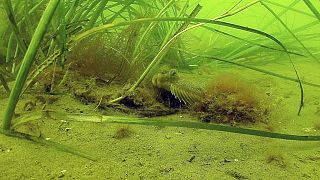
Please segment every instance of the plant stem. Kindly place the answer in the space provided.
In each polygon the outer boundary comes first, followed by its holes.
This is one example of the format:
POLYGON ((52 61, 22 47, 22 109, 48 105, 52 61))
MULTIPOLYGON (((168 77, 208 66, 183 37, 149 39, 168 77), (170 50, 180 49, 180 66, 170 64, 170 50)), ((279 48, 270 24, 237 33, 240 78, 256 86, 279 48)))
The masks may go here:
POLYGON ((108 0, 103 0, 105 1, 101 1, 98 7, 93 13, 93 14, 86 28, 89 29, 90 29, 95 26, 96 21, 100 15, 102 12, 103 14, 104 9, 108 2, 108 0))
POLYGON ((10 94, 10 89, 5 79, 1 73, 0 76, 0 81, 8 94, 10 94))
POLYGON ((11 2, 10 0, 3 0, 3 4, 6 12, 7 14, 8 19, 10 23, 9 23, 13 31, 15 36, 20 49, 23 54, 25 54, 27 48, 25 43, 22 39, 19 31, 18 28, 16 21, 14 17, 14 14, 11 2))
POLYGON ((10 92, 9 101, 4 115, 3 124, 3 130, 7 131, 8 130, 10 129, 12 117, 13 117, 16 105, 19 99, 23 86, 25 83, 27 76, 32 64, 38 49, 49 24, 56 9, 60 1, 61 0, 50 0, 45 10, 33 35, 32 39, 25 55, 22 61, 22 63, 18 73, 17 76, 16 80, 11 93, 10 92))
POLYGON ((315 7, 310 1, 311 0, 303 0, 304 2, 312 12, 319 21, 320 21, 320 13, 319 12, 315 7))

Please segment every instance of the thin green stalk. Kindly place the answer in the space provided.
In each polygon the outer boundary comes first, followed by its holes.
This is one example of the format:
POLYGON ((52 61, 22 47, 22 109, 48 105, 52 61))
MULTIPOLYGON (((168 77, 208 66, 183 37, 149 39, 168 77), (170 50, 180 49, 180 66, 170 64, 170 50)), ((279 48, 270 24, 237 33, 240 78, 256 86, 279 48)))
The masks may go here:
MULTIPOLYGON (((261 69, 254 67, 239 63, 235 62, 220 58, 212 56, 206 55, 199 55, 194 53, 188 52, 187 53, 192 55, 194 56, 201 57, 203 58, 216 60, 221 62, 226 63, 240 67, 241 67, 252 70, 258 72, 262 73, 275 77, 290 81, 299 83, 299 81, 295 78, 288 77, 283 75, 279 74, 269 71, 261 69)), ((301 80, 301 83, 305 85, 307 85, 313 87, 320 88, 320 84, 317 84, 301 80)))
POLYGON ((282 46, 282 43, 274 37, 271 35, 262 31, 255 29, 243 26, 230 23, 226 22, 219 21, 207 19, 189 18, 183 18, 168 17, 164 18, 148 18, 138 19, 130 21, 120 22, 113 23, 99 26, 86 31, 75 36, 71 39, 71 43, 76 43, 88 37, 97 33, 105 31, 105 30, 117 27, 125 26, 133 24, 143 23, 157 21, 174 21, 172 22, 179 21, 187 21, 201 23, 215 24, 216 25, 223 26, 243 31, 245 31, 263 36, 275 42, 280 45, 281 44, 282 46))
MULTIPOLYGON (((289 5, 284 5, 268 0, 263 0, 263 1, 273 5, 276 6, 287 9, 284 11, 286 12, 288 10, 298 13, 311 17, 315 18, 314 17, 314 15, 309 13, 307 13, 303 11, 293 8, 292 5, 294 5, 299 2, 299 0, 298 1, 294 1, 294 4, 293 3, 288 6, 289 5)), ((281 13, 279 13, 278 15, 280 18, 281 14, 281 13)))
POLYGON ((142 125, 166 127, 178 127, 189 128, 200 129, 211 130, 241 134, 257 136, 270 138, 287 140, 302 141, 320 141, 320 136, 295 135, 278 133, 259 130, 243 128, 223 125, 210 123, 193 122, 183 121, 176 121, 172 120, 168 121, 160 120, 150 120, 140 119, 138 120, 130 118, 131 119, 122 120, 117 118, 113 121, 110 123, 129 124, 142 125))
MULTIPOLYGON (((179 29, 175 31, 176 27, 175 25, 172 25, 168 31, 167 31, 165 36, 163 40, 162 39, 162 44, 160 45, 160 49, 161 49, 169 42, 171 38, 176 36, 179 33, 187 28, 190 23, 190 21, 184 21, 182 25, 180 25, 179 29)), ((202 8, 203 7, 199 5, 201 4, 197 4, 197 5, 190 14, 188 18, 188 19, 195 18, 198 13, 199 13, 202 8)), ((186 13, 186 11, 188 7, 189 2, 187 0, 184 6, 180 12, 177 16, 178 17, 183 17, 186 13)), ((158 58, 161 58, 157 61, 160 62, 162 58, 165 54, 166 54, 169 49, 169 47, 162 52, 163 55, 158 58)), ((174 7, 171 8, 175 9, 174 7)), ((176 24, 178 24, 177 22, 176 24)), ((178 59, 177 61, 179 61, 178 59)))
MULTIPOLYGON (((106 23, 111 23, 119 16, 129 7, 135 2, 133 1, 137 1, 135 0, 130 0, 129 2, 125 2, 127 3, 119 10, 109 19, 108 19, 106 23)), ((102 12, 101 14, 103 14, 102 12)))
MULTIPOLYGON (((269 8, 266 4, 261 1, 261 4, 277 19, 285 28, 297 41, 305 50, 306 52, 318 62, 320 62, 304 45, 297 37, 287 26, 276 14, 273 10, 269 8)), ((290 62, 294 70, 296 75, 299 82, 300 92, 300 104, 298 112, 298 115, 300 115, 302 108, 304 104, 304 92, 300 78, 294 64, 291 59, 289 54, 288 54, 290 62)))
POLYGON ((296 40, 305 50, 311 57, 319 63, 320 63, 320 60, 311 53, 308 49, 299 39, 290 29, 277 15, 270 7, 263 2, 261 0, 261 4, 276 18, 283 26, 296 40))
MULTIPOLYGON (((180 32, 186 28, 190 23, 189 21, 185 21, 184 20, 183 25, 181 25, 179 29, 175 32, 174 33, 175 27, 176 26, 172 25, 169 30, 166 34, 166 35, 162 41, 162 45, 161 43, 160 48, 161 48, 166 45, 166 44, 172 37, 180 32), (184 25, 186 24, 187 24, 185 28, 184 25)), ((187 17, 190 18, 195 18, 195 17, 199 12, 201 9, 203 7, 198 4, 192 12, 191 15, 194 15, 194 17, 187 17)), ((179 14, 178 17, 183 17, 184 13, 185 15, 185 10, 186 10, 188 6, 188 2, 186 2, 183 9, 182 10, 179 14)), ((173 6, 172 8, 174 9, 173 6)))
MULTIPOLYGON (((241 49, 244 47, 240 46, 237 46, 239 47, 234 48, 234 50, 229 52, 229 53, 225 55, 225 58, 232 59, 236 58, 236 57, 238 54, 238 52, 242 52, 246 51, 249 52, 253 52, 257 51, 258 46, 249 46, 245 47, 247 49, 245 50, 241 49)), ((289 5, 284 7, 285 9, 280 12, 279 12, 277 16, 280 17, 286 13, 286 12, 290 10, 290 8, 296 5, 300 0, 296 0, 289 4, 289 5)), ((275 22, 274 19, 273 19, 263 25, 260 29, 264 30, 265 29, 268 27, 269 27, 275 22)), ((267 0, 262 0, 265 1, 267 0)), ((269 2, 268 0, 267 2, 269 2)))
POLYGON ((313 26, 315 26, 319 25, 319 21, 317 20, 316 20, 312 22, 296 28, 296 29, 293 30, 293 32, 298 33, 298 32, 302 32, 309 29, 313 26))
POLYGON ((24 84, 26 80, 27 76, 32 64, 35 57, 37 51, 40 45, 41 40, 42 40, 45 33, 54 13, 60 1, 61 0, 50 0, 41 18, 33 36, 31 40, 30 44, 24 57, 20 68, 14 85, 11 93, 10 94, 9 101, 4 115, 3 124, 3 129, 4 131, 8 131, 10 129, 12 117, 13 117, 16 105, 18 101, 24 84))
POLYGON ((65 17, 65 21, 68 22, 70 22, 71 18, 75 16, 74 15, 76 11, 76 9, 80 2, 79 1, 81 0, 74 0, 71 5, 71 6, 68 11, 65 17))
MULTIPOLYGON (((250 44, 254 46, 258 46, 263 48, 275 51, 283 52, 298 56, 305 56, 303 55, 295 52, 289 51, 285 51, 281 49, 277 49, 272 47, 267 46, 263 44, 256 43, 255 41, 251 40, 247 40, 243 38, 227 33, 211 27, 207 26, 202 26, 202 27, 211 31, 219 33, 223 35, 228 36, 233 38, 244 42, 250 44)), ((248 50, 247 48, 246 50, 242 50, 239 52, 243 52, 245 53, 244 51, 248 50)), ((235 43, 237 43, 236 41, 235 43)), ((232 57, 231 59, 233 59, 232 57)))
POLYGON ((85 115, 81 114, 81 116, 86 116, 80 119, 78 114, 66 114, 54 112, 49 112, 54 114, 52 116, 62 117, 68 121, 83 122, 107 123, 124 124, 144 125, 148 126, 167 127, 178 127, 185 128, 202 129, 209 130, 226 132, 239 134, 256 136, 268 138, 280 139, 284 140, 307 141, 320 141, 320 136, 318 135, 313 136, 303 135, 299 135, 285 134, 260 130, 245 128, 219 124, 210 123, 206 123, 195 121, 179 120, 173 119, 167 120, 152 118, 151 119, 147 118, 139 118, 129 117, 113 116, 91 115, 89 114, 85 115))
POLYGON ((61 55, 62 54, 61 51, 57 50, 56 51, 56 52, 51 53, 42 63, 38 65, 37 69, 33 70, 29 75, 30 78, 25 83, 25 85, 22 91, 22 95, 32 83, 41 73, 55 62, 61 55))
POLYGON ((236 3, 223 14, 228 14, 229 13, 237 7, 243 0, 240 0, 236 3))
MULTIPOLYGON (((33 32, 34 27, 33 26, 29 12, 29 3, 31 2, 25 1, 24 5, 23 6, 23 12, 24 22, 20 23, 21 24, 25 27, 26 33, 25 32, 26 36, 25 39, 31 39, 33 32)), ((19 27, 19 22, 18 25, 19 27)))
MULTIPOLYGON (((151 34, 149 32, 155 27, 156 23, 154 22, 153 22, 148 25, 148 26, 144 31, 144 32, 139 39, 135 46, 135 48, 133 52, 133 56, 135 57, 134 59, 135 59, 139 56, 135 56, 137 55, 137 52, 140 46, 147 35, 147 34, 151 34)), ((175 0, 172 0, 168 2, 161 10, 156 16, 156 18, 159 18, 160 17, 165 13, 175 0)), ((135 60, 134 60, 133 60, 134 63, 135 60)))
POLYGON ((312 12, 319 21, 320 21, 320 13, 319 12, 315 7, 310 1, 311 0, 303 0, 304 2, 312 12))
POLYGON ((0 81, 7 93, 10 94, 10 89, 5 79, 1 73, 0 74, 0 81))
MULTIPOLYGON (((189 18, 195 18, 199 13, 203 7, 199 4, 196 5, 198 6, 196 6, 188 17, 189 18)), ((175 35, 180 32, 187 28, 190 24, 190 23, 189 21, 185 21, 182 25, 178 30, 179 31, 176 31, 175 35)))
POLYGON ((65 53, 67 41, 66 23, 66 15, 65 4, 65 0, 61 0, 60 2, 57 10, 59 15, 59 28, 58 32, 59 36, 58 40, 58 44, 60 51, 61 53, 62 51, 61 62, 62 66, 65 62, 65 53))
POLYGON ((14 33, 12 32, 9 37, 8 43, 7 45, 6 60, 7 63, 11 62, 11 58, 13 57, 13 52, 12 54, 13 50, 12 52, 13 44, 13 39, 14 33))
POLYGON ((252 2, 247 4, 246 5, 231 12, 224 13, 224 14, 218 17, 214 18, 214 20, 217 20, 222 19, 227 17, 232 16, 241 12, 258 3, 259 1, 260 0, 256 0, 252 2))
POLYGON ((88 15, 92 9, 96 8, 96 5, 98 5, 100 1, 98 0, 95 0, 91 1, 86 1, 84 5, 83 3, 80 9, 76 11, 76 15, 74 16, 70 22, 76 22, 81 21, 85 19, 88 19, 88 15))
POLYGON ((41 0, 39 3, 34 6, 29 10, 29 14, 32 14, 34 12, 46 2, 46 0, 41 0))
POLYGON ((94 27, 95 24, 97 20, 101 13, 103 13, 104 9, 108 2, 108 0, 102 0, 104 1, 100 1, 100 3, 97 8, 93 13, 92 18, 91 16, 90 20, 87 25, 86 29, 92 29, 90 28, 94 27))
POLYGON ((25 42, 24 42, 18 29, 18 27, 16 21, 14 17, 14 14, 11 2, 10 0, 3 0, 3 4, 6 11, 8 17, 9 23, 13 31, 17 41, 19 45, 19 47, 22 53, 25 54, 27 48, 25 42))

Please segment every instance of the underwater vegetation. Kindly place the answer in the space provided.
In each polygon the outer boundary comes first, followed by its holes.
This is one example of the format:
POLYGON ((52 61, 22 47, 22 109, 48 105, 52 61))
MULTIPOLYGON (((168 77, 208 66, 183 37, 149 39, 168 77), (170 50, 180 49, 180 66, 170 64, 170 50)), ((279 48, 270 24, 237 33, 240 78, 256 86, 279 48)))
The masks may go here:
POLYGON ((117 129, 114 135, 113 134, 113 138, 120 139, 127 138, 129 137, 134 133, 132 129, 128 126, 125 126, 121 127, 117 128, 117 129))
POLYGON ((212 82, 206 89, 204 98, 195 104, 193 108, 197 115, 202 121, 207 122, 229 123, 232 124, 237 123, 241 123, 245 124, 258 122, 263 120, 264 116, 266 116, 267 109, 263 107, 262 99, 257 95, 257 90, 248 83, 243 82, 240 78, 233 74, 222 74, 215 78, 212 82))
POLYGON ((288 163, 285 157, 282 153, 278 152, 269 152, 266 157, 266 161, 269 165, 270 164, 277 166, 281 168, 286 168, 288 165, 288 163))
MULTIPOLYGON (((296 83, 300 101, 296 101, 299 116, 303 111, 305 96, 304 87, 320 88, 319 84, 302 79, 293 57, 305 57, 319 64, 318 49, 306 46, 306 41, 319 38, 319 34, 298 35, 310 29, 317 28, 320 20, 319 12, 313 2, 305 0, 299 3, 307 8, 307 12, 302 12, 293 6, 300 1, 294 1, 289 5, 284 7, 272 1, 261 0, 235 3, 222 13, 213 17, 201 17, 202 6, 192 1, 158 0, 103 1, 95 0, 91 1, 79 0, 64 1, 60 0, 18 1, 3 0, 1 4, 0 15, 1 21, 0 34, 0 84, 9 97, 3 119, 1 133, 42 142, 37 125, 29 124, 30 134, 27 127, 23 132, 16 132, 15 127, 24 128, 14 124, 15 116, 27 112, 51 112, 50 107, 63 98, 70 97, 86 105, 94 105, 93 111, 102 114, 119 114, 126 116, 153 117, 179 113, 183 113, 198 118, 190 122, 144 119, 132 121, 128 120, 115 123, 182 127, 222 131, 289 140, 320 141, 320 136, 302 136, 243 128, 246 125, 257 125, 265 122, 272 110, 262 94, 255 87, 237 74, 227 73, 218 73, 226 64, 260 73, 272 78, 279 78, 283 80, 296 83), (237 18, 254 7, 258 7, 267 12, 272 21, 264 23, 263 27, 238 22, 237 18), (272 60, 281 63, 288 62, 288 73, 280 73, 262 68, 269 62, 260 60, 276 54, 285 60, 272 60), (311 22, 303 22, 296 28, 292 28, 283 19, 283 15, 292 12, 309 17, 311 22), (195 71, 206 66, 213 75, 200 82, 195 71), (24 95, 34 95, 36 100, 27 102, 17 111, 16 107, 24 95), (279 30, 275 32, 269 28, 275 21, 279 30), (198 30, 204 32, 201 36, 196 35, 198 30), (199 46, 206 43, 205 49, 199 46)), ((128 137, 134 132, 128 127, 124 126, 117 130, 113 137, 117 139, 128 137)), ((267 163, 283 164, 281 157, 272 154, 267 159, 267 163)), ((76 150, 61 147, 59 148, 78 155, 76 150)), ((319 130, 319 125, 315 124, 315 129, 319 130)), ((58 147, 53 141, 51 145, 58 147)))

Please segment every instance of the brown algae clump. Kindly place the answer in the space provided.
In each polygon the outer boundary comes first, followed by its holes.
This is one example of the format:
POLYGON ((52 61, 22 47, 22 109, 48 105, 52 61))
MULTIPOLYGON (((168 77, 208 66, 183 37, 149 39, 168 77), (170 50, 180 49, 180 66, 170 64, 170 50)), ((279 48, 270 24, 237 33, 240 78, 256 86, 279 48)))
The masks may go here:
POLYGON ((266 160, 266 161, 268 164, 272 164, 282 168, 286 168, 287 167, 287 163, 285 158, 284 157, 281 153, 273 152, 271 152, 271 153, 267 155, 266 160))
POLYGON ((114 135, 113 134, 113 138, 120 139, 121 139, 129 137, 134 133, 129 126, 125 126, 121 127, 117 128, 117 129, 114 135))
POLYGON ((229 74, 222 74, 217 77, 212 83, 208 85, 206 89, 204 98, 199 102, 198 102, 192 107, 195 112, 196 116, 205 122, 229 123, 233 124, 237 123, 241 123, 245 124, 250 123, 254 123, 261 120, 265 114, 266 110, 263 106, 261 100, 257 94, 257 92, 252 86, 245 82, 235 75, 229 74))

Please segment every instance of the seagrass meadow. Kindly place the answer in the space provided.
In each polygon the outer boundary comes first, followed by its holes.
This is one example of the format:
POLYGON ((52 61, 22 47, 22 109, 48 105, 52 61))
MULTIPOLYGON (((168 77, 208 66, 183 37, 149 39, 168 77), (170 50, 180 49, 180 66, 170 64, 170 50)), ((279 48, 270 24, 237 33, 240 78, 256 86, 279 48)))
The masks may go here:
POLYGON ((199 179, 300 179, 320 179, 320 1, 316 0, 106 0, 40 0, 28 1, 0 0, 0 179, 199 179))

